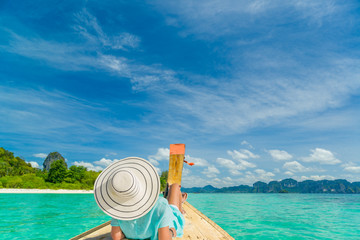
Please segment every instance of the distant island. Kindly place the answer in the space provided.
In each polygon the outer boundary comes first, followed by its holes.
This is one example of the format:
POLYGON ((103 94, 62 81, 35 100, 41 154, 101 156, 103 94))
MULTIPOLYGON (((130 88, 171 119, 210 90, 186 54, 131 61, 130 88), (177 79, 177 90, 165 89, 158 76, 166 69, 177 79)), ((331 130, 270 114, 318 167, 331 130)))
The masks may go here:
MULTIPOLYGON (((91 190, 97 177, 101 172, 92 171, 82 166, 72 166, 68 168, 65 160, 59 152, 50 152, 45 159, 43 165, 43 169, 34 168, 23 159, 19 157, 15 157, 13 153, 0 147, 0 188, 16 188, 39 189, 78 189, 91 190)), ((346 180, 341 179, 335 180, 322 180, 318 181, 308 180, 302 182, 298 182, 290 178, 279 181, 272 181, 268 183, 259 181, 253 184, 253 186, 243 185, 230 187, 216 188, 210 185, 204 187, 182 188, 183 191, 190 193, 335 193, 360 194, 360 182, 355 182, 351 183, 346 180)), ((168 171, 163 171, 160 177, 161 187, 162 192, 165 188, 168 171)))
POLYGON ((230 187, 216 188, 210 185, 204 187, 182 188, 183 191, 190 193, 327 193, 350 194, 360 194, 360 182, 355 182, 351 183, 346 180, 341 179, 333 180, 320 180, 318 181, 308 180, 300 182, 290 178, 279 181, 272 181, 267 184, 267 183, 259 181, 254 183, 252 187, 247 185, 242 185, 230 187))
MULTIPOLYGON (((0 148, 0 188, 45 189, 87 190, 92 190, 96 179, 101 172, 102 171, 92 171, 83 166, 77 166, 75 165, 68 167, 64 157, 58 152, 52 152, 48 154, 43 163, 43 169, 31 167, 33 166, 20 157, 15 157, 13 153, 1 147, 0 148)), ((165 190, 167 175, 167 171, 165 171, 160 175, 161 187, 161 191, 165 190)))
POLYGON ((20 157, 15 157, 13 153, 0 147, 0 188, 14 188, 37 189, 77 189, 92 190, 95 181, 100 172, 88 171, 84 166, 77 166, 73 165, 69 169, 64 158, 57 152, 50 152, 44 161, 42 169, 32 167, 30 163, 28 163, 20 157))

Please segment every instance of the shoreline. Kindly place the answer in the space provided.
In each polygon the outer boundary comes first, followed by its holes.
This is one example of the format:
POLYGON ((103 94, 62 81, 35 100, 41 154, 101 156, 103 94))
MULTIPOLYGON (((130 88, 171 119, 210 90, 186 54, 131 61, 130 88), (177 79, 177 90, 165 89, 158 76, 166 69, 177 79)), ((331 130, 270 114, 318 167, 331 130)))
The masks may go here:
POLYGON ((80 194, 78 193, 85 194, 93 194, 93 190, 77 190, 59 189, 58 190, 52 189, 25 189, 7 188, 0 188, 0 194, 3 193, 20 193, 18 194, 27 193, 43 193, 62 194, 69 194, 67 193, 74 194, 80 194))

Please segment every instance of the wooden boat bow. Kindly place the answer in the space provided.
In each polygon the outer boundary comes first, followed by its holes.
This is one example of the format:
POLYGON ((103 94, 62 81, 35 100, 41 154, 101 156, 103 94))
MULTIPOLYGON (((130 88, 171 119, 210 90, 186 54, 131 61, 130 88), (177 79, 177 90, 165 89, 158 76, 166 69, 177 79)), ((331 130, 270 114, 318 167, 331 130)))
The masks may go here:
MULTIPOLYGON (((235 240, 229 234, 214 222, 186 201, 183 206, 186 212, 184 215, 185 219, 185 225, 183 237, 179 238, 172 238, 178 240, 235 240)), ((85 232, 71 239, 72 240, 111 240, 111 228, 110 221, 107 222, 85 232)))

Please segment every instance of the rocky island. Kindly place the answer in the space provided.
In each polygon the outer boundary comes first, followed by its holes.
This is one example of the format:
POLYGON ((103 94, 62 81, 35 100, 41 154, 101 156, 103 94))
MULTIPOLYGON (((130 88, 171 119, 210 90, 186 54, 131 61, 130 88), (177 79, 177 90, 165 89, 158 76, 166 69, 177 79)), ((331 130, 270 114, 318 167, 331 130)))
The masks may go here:
POLYGON ((247 185, 242 185, 230 187, 216 188, 210 185, 203 187, 183 188, 183 190, 189 193, 325 193, 360 194, 360 182, 355 182, 351 183, 346 180, 342 179, 332 180, 318 180, 320 181, 308 180, 300 182, 290 178, 279 181, 272 181, 267 184, 267 183, 259 181, 254 183, 252 187, 247 185))

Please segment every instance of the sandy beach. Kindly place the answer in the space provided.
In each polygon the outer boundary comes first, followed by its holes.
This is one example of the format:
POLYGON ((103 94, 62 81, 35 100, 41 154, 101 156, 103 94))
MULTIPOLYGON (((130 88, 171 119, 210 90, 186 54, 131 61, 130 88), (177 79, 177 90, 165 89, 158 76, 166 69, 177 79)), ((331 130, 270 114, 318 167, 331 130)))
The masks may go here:
POLYGON ((20 189, 4 188, 0 188, 0 193, 48 193, 63 194, 72 193, 77 194, 81 193, 86 194, 93 194, 93 190, 72 190, 60 189, 56 190, 50 189, 20 189))

